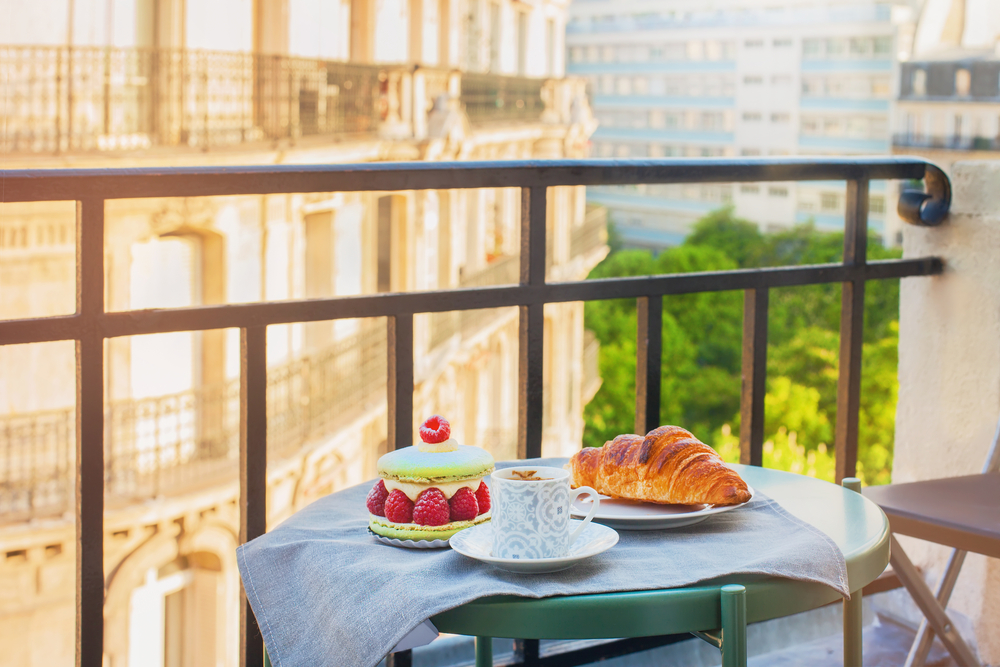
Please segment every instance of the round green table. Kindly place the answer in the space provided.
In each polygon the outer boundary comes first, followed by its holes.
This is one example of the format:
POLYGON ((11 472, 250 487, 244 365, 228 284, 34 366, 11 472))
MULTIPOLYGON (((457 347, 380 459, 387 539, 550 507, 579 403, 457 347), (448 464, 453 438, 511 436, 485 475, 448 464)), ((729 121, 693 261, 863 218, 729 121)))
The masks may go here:
MULTIPOLYGON (((509 596, 485 597, 435 616, 431 620, 440 632, 476 636, 476 667, 492 666, 492 637, 535 639, 590 639, 645 637, 691 632, 722 649, 723 667, 746 665, 746 624, 790 615, 838 601, 841 595, 824 585, 776 578, 739 581, 738 575, 706 585, 677 589, 600 594, 532 599, 509 596)), ((845 480, 843 487, 800 475, 739 464, 734 467, 752 487, 778 501, 791 514, 825 532, 845 555, 851 599, 844 602, 844 665, 861 665, 861 589, 881 574, 889 562, 889 522, 880 508, 860 494, 860 482, 854 478, 845 480)))

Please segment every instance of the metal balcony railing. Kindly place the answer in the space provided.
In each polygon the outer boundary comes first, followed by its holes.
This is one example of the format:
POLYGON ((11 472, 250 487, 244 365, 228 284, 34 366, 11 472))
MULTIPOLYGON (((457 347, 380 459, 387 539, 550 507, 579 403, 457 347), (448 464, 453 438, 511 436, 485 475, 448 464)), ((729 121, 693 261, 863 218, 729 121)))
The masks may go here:
MULTIPOLYGON (((105 440, 104 369, 106 338, 167 332, 239 328, 241 340, 239 398, 240 542, 247 541, 265 532, 269 400, 266 351, 268 325, 340 319, 386 317, 388 441, 395 449, 413 444, 413 324, 414 314, 517 306, 519 319, 517 456, 534 458, 541 454, 543 407, 544 304, 620 298, 637 298, 638 312, 635 429, 642 434, 659 423, 663 296, 686 293, 737 290, 744 291, 743 365, 741 403, 741 461, 760 466, 762 459, 769 289, 821 283, 842 283, 841 334, 835 444, 837 479, 854 474, 856 462, 865 281, 939 274, 944 266, 938 257, 867 262, 869 181, 876 179, 923 179, 926 192, 903 190, 899 204, 900 215, 912 224, 935 225, 947 217, 951 186, 941 170, 918 158, 886 158, 820 158, 605 160, 434 163, 103 170, 0 171, 4 202, 77 200, 77 309, 74 315, 0 321, 0 345, 68 340, 76 341, 77 400, 75 413, 77 665, 100 667, 103 653, 105 440), (104 218, 107 199, 468 188, 519 187, 522 194, 519 282, 513 285, 322 299, 121 312, 105 311, 104 218), (809 181, 846 180, 845 242, 842 263, 553 283, 546 282, 546 242, 547 186, 692 182, 809 181)), ((263 664, 261 636, 245 598, 241 602, 240 660, 243 665, 263 664)), ((604 654, 588 650, 589 660, 649 647, 649 639, 613 643, 604 654)), ((518 641, 518 665, 537 660, 538 642, 518 641)), ((392 665, 410 664, 407 653, 390 658, 392 665)))
POLYGON ((471 122, 520 120, 539 117, 545 107, 542 94, 545 81, 541 79, 522 77, 504 77, 488 74, 463 73, 461 101, 471 122))
POLYGON ((0 147, 6 153, 144 149, 161 146, 208 148, 265 140, 291 139, 318 134, 368 134, 376 131, 383 114, 381 98, 385 72, 379 66, 233 52, 124 48, 0 46, 0 76, 6 88, 5 129, 0 137, 0 147))
MULTIPOLYGON (((104 409, 104 472, 106 503, 115 505, 200 488, 230 479, 239 451, 239 380, 233 380, 170 395, 110 402, 104 409)), ((385 400, 386 331, 382 324, 366 319, 358 331, 321 350, 268 370, 268 455, 273 459, 284 459, 309 443, 336 431, 343 414, 360 414, 385 400)), ((75 408, 0 417, 0 515, 6 522, 59 514, 72 510, 73 480, 76 459, 75 408)))
POLYGON ((1000 151, 1000 137, 962 136, 951 135, 947 136, 932 136, 901 133, 893 135, 893 145, 898 147, 966 151, 1000 151))
POLYGON ((236 52, 127 48, 35 46, 0 46, 0 77, 5 89, 4 125, 0 130, 0 153, 45 153, 138 150, 160 147, 186 147, 205 150, 253 142, 289 140, 321 135, 373 137, 383 124, 403 123, 409 113, 425 113, 436 97, 460 87, 460 98, 473 122, 489 119, 522 120, 539 119, 544 107, 541 94, 545 80, 484 74, 465 74, 408 66, 375 65, 236 52), (398 85, 417 71, 424 81, 417 100, 413 85, 398 85), (456 86, 449 82, 453 75, 460 76, 456 86))
MULTIPOLYGON (((105 409, 105 488, 107 503, 116 504, 180 492, 226 478, 238 453, 239 429, 239 383, 235 380, 166 396, 113 401, 105 409)), ((384 399, 386 381, 384 367, 386 349, 385 328, 365 321, 360 331, 322 350, 268 370, 268 456, 279 460, 295 453, 301 446, 336 431, 338 414, 361 414, 384 399)), ((0 514, 7 522, 63 513, 71 509, 75 449, 74 408, 0 416, 0 514)), ((469 340, 499 317, 496 308, 431 314, 431 348, 436 347, 457 334, 469 340)), ((571 231, 572 257, 582 256, 606 244, 606 211, 600 207, 589 209, 584 224, 571 231)), ((518 256, 497 257, 483 269, 460 279, 461 288, 475 288, 518 283, 518 256)), ((506 447, 510 432, 489 435, 506 447)))

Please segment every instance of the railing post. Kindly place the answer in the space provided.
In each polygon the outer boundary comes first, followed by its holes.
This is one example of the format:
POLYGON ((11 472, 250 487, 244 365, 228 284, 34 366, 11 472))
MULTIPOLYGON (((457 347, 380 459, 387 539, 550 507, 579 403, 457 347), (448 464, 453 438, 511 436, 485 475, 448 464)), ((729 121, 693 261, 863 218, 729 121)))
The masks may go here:
MULTIPOLYGON (((388 316, 387 321, 388 347, 387 352, 388 359, 387 370, 388 407, 387 411, 388 431, 387 441, 391 451, 413 445, 413 313, 388 316)), ((412 667, 412 651, 406 650, 386 656, 386 667, 412 667)))
POLYGON ((77 203, 77 255, 76 259, 77 313, 83 316, 86 323, 76 344, 76 544, 76 663, 78 667, 100 667, 103 661, 104 611, 103 527, 104 497, 103 397, 104 393, 104 343, 98 322, 104 311, 104 199, 88 199, 77 203))
POLYGON ((762 460, 765 412, 766 378, 766 357, 767 353, 769 292, 767 288, 745 290, 743 323, 740 424, 740 463, 759 466, 764 465, 762 460))
MULTIPOLYGON (((518 459, 541 457, 543 416, 544 310, 543 302, 519 306, 518 420, 518 459)), ((540 286, 545 285, 546 187, 531 187, 521 189, 520 270, 520 285, 540 286)))
POLYGON ((656 295, 637 298, 637 352, 636 375, 635 433, 641 435, 645 434, 659 426, 660 416, 661 387, 662 339, 662 312, 663 300, 662 295, 656 295))
POLYGON ((387 317, 388 349, 388 408, 387 412, 388 426, 388 441, 390 449, 400 449, 413 444, 413 314, 401 314, 387 317))
MULTIPOLYGON (((865 280, 863 276, 854 280, 842 283, 842 294, 835 444, 836 460, 836 479, 839 484, 845 477, 854 477, 856 472, 861 379, 861 363, 863 340, 863 324, 865 280)), ((844 249, 843 262, 845 266, 865 266, 867 246, 867 219, 869 200, 869 180, 848 180, 846 203, 844 249)))
MULTIPOLYGON (((515 639, 513 644, 515 665, 519 667, 537 667, 540 659, 540 641, 537 639, 515 639)), ((477 650, 478 648, 478 637, 477 639, 477 650)))
MULTIPOLYGON (((266 338, 266 326, 241 328, 240 347, 241 375, 240 398, 240 544, 245 543, 263 534, 266 530, 267 407, 266 338)), ((245 593, 241 585, 240 622, 240 667, 261 667, 263 663, 263 639, 245 593)))

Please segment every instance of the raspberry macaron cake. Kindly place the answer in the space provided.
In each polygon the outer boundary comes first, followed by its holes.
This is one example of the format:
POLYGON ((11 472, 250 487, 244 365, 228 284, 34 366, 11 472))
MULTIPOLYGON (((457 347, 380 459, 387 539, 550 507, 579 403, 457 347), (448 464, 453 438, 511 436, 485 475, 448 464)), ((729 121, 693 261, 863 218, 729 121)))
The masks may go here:
POLYGON ((370 514, 369 529, 378 536, 408 543, 428 543, 438 540, 446 541, 459 530, 490 520, 489 490, 483 480, 494 470, 495 461, 488 452, 478 447, 461 445, 450 437, 450 423, 442 417, 435 415, 426 420, 420 429, 420 441, 417 445, 387 453, 378 460, 377 469, 380 479, 368 494, 367 505, 370 514))

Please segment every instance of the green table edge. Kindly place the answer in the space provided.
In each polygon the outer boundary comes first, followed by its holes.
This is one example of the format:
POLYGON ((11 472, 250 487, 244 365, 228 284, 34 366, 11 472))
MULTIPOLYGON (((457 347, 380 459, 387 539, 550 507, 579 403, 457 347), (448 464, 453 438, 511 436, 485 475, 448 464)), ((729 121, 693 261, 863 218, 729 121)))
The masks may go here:
MULTIPOLYGON (((714 629, 721 626, 720 598, 722 585, 740 584, 746 587, 746 619, 751 623, 787 616, 817 608, 843 599, 838 592, 822 584, 770 577, 764 578, 735 575, 679 589, 616 592, 535 599, 512 596, 485 597, 433 616, 431 620, 440 632, 465 635, 536 639, 594 639, 654 636, 714 629)), ((882 521, 881 530, 871 539, 845 555, 850 591, 857 592, 877 578, 889 563, 889 525, 887 517, 874 503, 848 489, 829 484, 877 511, 882 521)))

